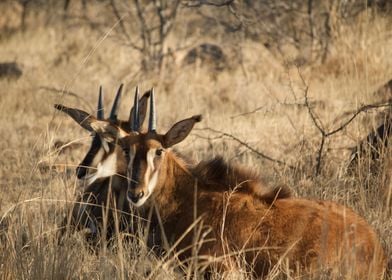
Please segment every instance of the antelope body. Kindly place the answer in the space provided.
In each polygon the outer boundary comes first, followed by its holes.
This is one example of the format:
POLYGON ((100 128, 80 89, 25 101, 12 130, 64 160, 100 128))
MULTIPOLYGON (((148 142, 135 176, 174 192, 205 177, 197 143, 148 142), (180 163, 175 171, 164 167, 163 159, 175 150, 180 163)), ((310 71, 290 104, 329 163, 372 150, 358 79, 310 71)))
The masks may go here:
POLYGON ((233 167, 218 159, 191 166, 169 148, 184 140, 201 117, 195 116, 176 123, 166 134, 157 134, 155 122, 154 96, 153 91, 150 100, 150 118, 148 131, 143 133, 138 130, 138 119, 134 119, 133 129, 128 133, 109 122, 95 119, 91 116, 87 117, 85 128, 100 135, 102 140, 111 143, 118 143, 125 155, 127 182, 127 199, 134 206, 145 211, 153 206, 161 223, 152 225, 160 228, 170 245, 174 246, 180 260, 186 262, 193 256, 195 247, 199 257, 213 258, 217 266, 224 270, 236 263, 235 256, 242 256, 255 275, 259 277, 265 276, 276 265, 287 262, 289 267, 314 274, 325 270, 336 276, 342 275, 360 279, 378 279, 382 277, 385 267, 385 255, 376 234, 367 222, 351 210, 334 202, 291 198, 289 192, 283 188, 268 189, 263 187, 258 177, 237 167, 233 167), (202 236, 201 244, 195 244, 195 225, 201 228, 202 236))
MULTIPOLYGON (((315 201, 303 199, 289 198, 286 191, 277 189, 257 196, 239 190, 231 194, 222 189, 220 181, 213 177, 201 177, 198 171, 200 166, 187 166, 181 158, 168 150, 159 164, 158 178, 154 191, 149 200, 139 207, 156 207, 161 219, 164 233, 171 244, 183 238, 175 249, 180 253, 180 259, 185 261, 192 257, 192 246, 195 242, 192 230, 183 237, 184 233, 193 225, 196 219, 201 219, 201 225, 206 233, 205 240, 212 240, 202 244, 198 251, 198 256, 211 256, 219 258, 217 265, 226 268, 236 263, 234 259, 225 257, 222 262, 219 257, 237 252, 243 256, 248 264, 253 264, 252 268, 255 275, 260 277, 265 275, 284 258, 288 260, 291 268, 299 268, 313 274, 322 270, 326 270, 358 279, 378 279, 382 276, 385 265, 384 253, 375 233, 367 223, 350 209, 330 201, 315 201)), ((237 180, 225 183, 241 184, 237 180)), ((131 199, 134 206, 138 203, 131 199)))

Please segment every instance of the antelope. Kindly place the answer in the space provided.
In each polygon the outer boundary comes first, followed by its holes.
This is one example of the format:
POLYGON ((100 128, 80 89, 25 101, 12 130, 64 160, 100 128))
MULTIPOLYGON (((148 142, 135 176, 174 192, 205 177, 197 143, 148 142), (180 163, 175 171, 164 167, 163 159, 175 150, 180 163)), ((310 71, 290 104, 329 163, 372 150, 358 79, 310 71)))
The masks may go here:
MULTIPOLYGON (((81 229, 88 229, 90 237, 95 238, 99 237, 99 230, 103 228, 104 213, 105 205, 113 208, 116 212, 120 213, 119 217, 122 221, 120 224, 120 230, 125 229, 127 222, 128 215, 121 215, 122 214, 130 214, 131 210, 128 203, 125 202, 125 195, 127 188, 127 183, 123 180, 126 173, 124 162, 125 162, 122 151, 112 144, 101 140, 100 135, 93 133, 93 137, 90 148, 82 161, 76 168, 76 174, 83 187, 83 191, 77 198, 70 215, 66 217, 63 223, 63 234, 69 225, 81 229), (109 204, 115 200, 115 205, 109 204)), ((121 84, 116 94, 109 117, 107 121, 129 131, 129 124, 134 116, 132 108, 128 122, 119 120, 117 116, 120 103, 123 85, 121 84)), ((138 113, 142 123, 144 120, 147 108, 147 101, 150 95, 150 91, 147 91, 138 101, 138 113)), ((103 91, 101 86, 99 92, 97 111, 97 120, 104 120, 105 118, 103 103, 103 91)), ((57 106, 56 108, 66 113, 75 120, 83 118, 83 115, 78 115, 80 112, 64 106, 57 106)), ((110 229, 107 233, 107 237, 111 237, 114 232, 110 232, 114 222, 112 219, 114 214, 110 211, 106 213, 107 223, 105 230, 110 229)))
MULTIPOLYGON (((256 175, 227 164, 218 158, 192 165, 186 162, 181 156, 170 149, 182 141, 189 135, 195 124, 201 121, 201 114, 176 122, 165 134, 157 134, 154 94, 153 90, 150 97, 150 113, 147 132, 140 132, 138 117, 133 119, 131 132, 127 132, 112 123, 84 114, 79 123, 87 130, 96 132, 105 142, 118 144, 124 152, 127 180, 127 199, 132 206, 144 210, 154 208, 158 217, 160 229, 166 238, 162 238, 160 242, 169 244, 182 262, 187 263, 194 253, 193 248, 197 247, 197 254, 200 259, 206 258, 223 272, 236 263, 234 257, 241 254, 255 276, 264 277, 277 265, 283 262, 288 263, 290 269, 302 271, 314 275, 325 270, 334 275, 351 276, 356 279, 378 279, 382 277, 386 264, 384 252, 376 234, 368 223, 349 208, 331 201, 321 201, 290 197, 290 193, 283 188, 263 191, 256 194, 252 192, 259 179, 256 175), (191 229, 196 223, 200 225, 204 242, 195 244, 194 233, 191 229), (228 195, 229 186, 238 186, 238 191, 234 190, 228 195), (249 185, 241 192, 241 184, 249 185)), ((134 107, 137 113, 136 103, 134 107)))

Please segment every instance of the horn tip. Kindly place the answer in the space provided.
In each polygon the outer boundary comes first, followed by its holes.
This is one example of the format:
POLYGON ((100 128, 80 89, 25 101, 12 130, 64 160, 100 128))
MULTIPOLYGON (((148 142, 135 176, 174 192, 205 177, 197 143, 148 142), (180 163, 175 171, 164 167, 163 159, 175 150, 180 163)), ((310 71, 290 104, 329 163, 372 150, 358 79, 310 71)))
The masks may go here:
POLYGON ((143 96, 146 96, 144 97, 149 98, 151 95, 151 90, 150 90, 146 92, 145 92, 143 96))
POLYGON ((121 83, 119 87, 118 92, 121 93, 122 89, 123 89, 124 83, 121 83))
POLYGON ((203 117, 202 119, 202 115, 194 115, 196 116, 192 116, 192 120, 193 118, 195 122, 199 122, 202 121, 203 117))
POLYGON ((65 106, 61 104, 54 104, 54 108, 61 111, 66 108, 65 107, 65 106))

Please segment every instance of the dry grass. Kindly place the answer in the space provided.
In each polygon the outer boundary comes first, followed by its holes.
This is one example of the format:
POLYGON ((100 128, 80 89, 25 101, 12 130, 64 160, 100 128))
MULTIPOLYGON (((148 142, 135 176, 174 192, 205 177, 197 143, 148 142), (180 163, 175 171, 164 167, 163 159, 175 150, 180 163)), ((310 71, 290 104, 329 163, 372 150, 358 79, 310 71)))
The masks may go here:
MULTIPOLYGON (((107 107, 119 82, 125 82, 127 94, 120 113, 123 118, 127 118, 133 87, 138 83, 143 90, 155 85, 157 92, 158 126, 163 132, 176 120, 198 113, 203 114, 204 120, 187 140, 176 148, 196 160, 206 159, 218 154, 261 171, 271 184, 287 183, 298 196, 333 200, 353 208, 375 228, 387 252, 391 256, 392 232, 391 207, 385 195, 392 188, 388 166, 381 165, 381 172, 375 174, 370 171, 369 160, 364 158, 351 175, 345 169, 350 152, 348 148, 354 146, 376 123, 378 110, 362 114, 343 131, 327 139, 321 175, 314 177, 315 160, 321 138, 304 105, 304 86, 295 67, 287 68, 284 60, 272 57, 261 44, 245 40, 240 42, 243 53, 243 65, 212 76, 207 67, 181 67, 180 60, 165 66, 160 74, 142 75, 139 71, 137 55, 110 36, 103 38, 103 34, 86 26, 55 25, 47 27, 38 27, 24 33, 18 32, 0 41, 0 61, 16 61, 23 66, 23 76, 17 80, 0 79, 0 213, 0 278, 5 279, 63 279, 76 278, 99 279, 113 278, 120 279, 169 279, 198 277, 202 266, 196 257, 188 268, 182 268, 173 255, 163 260, 156 258, 140 241, 126 242, 125 235, 120 235, 113 248, 103 248, 93 254, 81 235, 72 235, 61 244, 57 242, 56 231, 77 188, 74 170, 88 148, 89 136, 71 120, 53 109, 53 103, 62 103, 92 112, 91 104, 95 104, 99 85, 105 86, 107 107), (297 168, 292 170, 263 159, 240 143, 205 128, 212 128, 237 137, 256 149, 297 168), (58 141, 81 143, 66 150, 56 149, 58 141), (43 87, 58 88, 60 92, 49 91, 43 87)), ((362 16, 357 23, 336 33, 331 56, 325 64, 299 69, 309 87, 309 98, 315 105, 314 110, 327 130, 338 128, 344 120, 343 114, 365 104, 380 101, 371 92, 392 77, 392 39, 389 20, 379 17, 372 19, 362 16)), ((297 279, 301 275, 291 275, 284 262, 272 272, 268 279, 297 279)), ((227 274, 232 279, 244 279, 249 277, 240 255, 237 260, 244 269, 227 274)), ((170 37, 169 45, 194 40, 180 32, 170 37)), ((230 48, 229 41, 215 38, 214 42, 230 48)), ((113 22, 109 22, 105 29, 109 32, 113 22)), ((386 151, 385 158, 391 157, 391 151, 386 151)), ((179 23, 185 22, 187 18, 179 18, 179 23)), ((209 40, 200 36, 199 40, 209 40)))

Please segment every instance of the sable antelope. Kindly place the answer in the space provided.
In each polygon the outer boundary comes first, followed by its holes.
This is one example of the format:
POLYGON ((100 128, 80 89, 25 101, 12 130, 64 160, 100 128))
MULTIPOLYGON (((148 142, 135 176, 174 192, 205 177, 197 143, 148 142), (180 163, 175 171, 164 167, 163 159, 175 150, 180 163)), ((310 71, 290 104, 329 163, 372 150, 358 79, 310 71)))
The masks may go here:
MULTIPOLYGON (((84 158, 75 171, 80 180, 84 190, 77 198, 71 215, 64 220, 63 225, 63 230, 66 231, 66 225, 71 225, 81 229, 85 228, 89 229, 91 237, 95 238, 99 237, 99 230, 103 228, 104 212, 105 206, 115 209, 122 222, 120 225, 120 230, 127 227, 129 217, 120 214, 130 214, 130 210, 129 205, 126 201, 125 196, 127 188, 127 183, 124 178, 126 174, 125 161, 122 150, 111 143, 101 140, 100 136, 93 132, 93 139, 89 150, 84 158), (116 205, 111 205, 114 200, 116 205)), ((129 131, 129 125, 134 117, 133 107, 128 121, 119 120, 117 116, 120 103, 123 84, 118 89, 108 120, 107 121, 122 128, 126 131, 129 131)), ((75 109, 59 105, 55 108, 66 113, 80 124, 84 121, 86 113, 82 113, 75 109)), ((150 95, 150 91, 148 91, 137 101, 139 117, 143 123, 145 117, 147 108, 147 102, 150 95)), ((105 120, 103 102, 103 94, 102 87, 100 87, 98 100, 97 115, 97 120, 105 120)), ((106 233, 108 238, 114 233, 111 231, 114 224, 112 211, 106 211, 107 224, 105 228, 110 230, 106 233)))
MULTIPOLYGON (((174 124, 166 134, 157 134, 153 91, 150 100, 150 113, 148 131, 143 133, 136 129, 129 133, 110 123, 87 116, 84 127, 99 134, 104 140, 110 143, 118 142, 125 154, 128 183, 127 198, 131 204, 141 209, 152 207, 156 209, 167 240, 171 245, 175 245, 179 258, 185 262, 190 258, 195 245, 194 234, 189 229, 195 222, 199 221, 207 241, 198 245, 198 256, 217 257, 217 264, 223 271, 232 261, 233 255, 241 254, 249 265, 256 276, 261 277, 265 275, 279 262, 286 259, 291 269, 301 268, 310 275, 324 269, 335 275, 348 275, 358 279, 374 279, 382 277, 385 269, 385 255, 376 234, 366 222, 351 210, 333 202, 291 198, 286 191, 273 190, 256 195, 248 191, 240 191, 227 195, 227 185, 241 185, 238 179, 257 181, 257 177, 218 161, 204 162, 194 166, 188 164, 178 155, 170 150, 172 146, 184 140, 197 122, 201 121, 200 114, 174 124), (217 172, 209 169, 220 165, 217 172)), ((132 126, 138 128, 138 121, 136 117, 132 126)))

